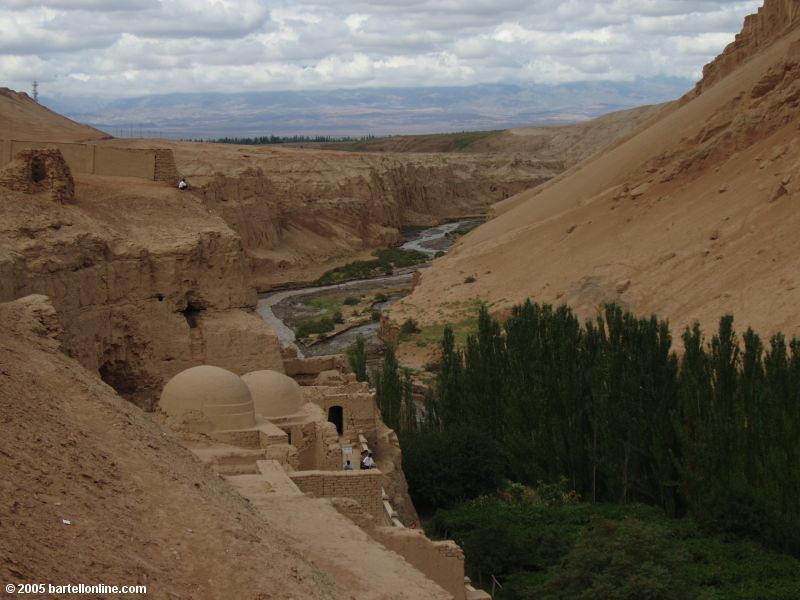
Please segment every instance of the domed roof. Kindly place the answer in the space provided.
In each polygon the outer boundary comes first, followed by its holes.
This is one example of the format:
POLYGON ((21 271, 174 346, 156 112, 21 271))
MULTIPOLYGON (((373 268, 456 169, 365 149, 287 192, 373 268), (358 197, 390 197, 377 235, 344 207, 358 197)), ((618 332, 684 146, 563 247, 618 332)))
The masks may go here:
POLYGON ((159 405, 164 412, 181 424, 188 426, 191 431, 206 432, 212 431, 248 429, 256 425, 253 402, 248 388, 240 377, 229 371, 215 366, 204 365, 186 369, 175 376, 167 383, 162 392, 159 405))
POLYGON ((268 418, 273 417, 282 417, 292 415, 298 412, 305 402, 300 386, 295 380, 279 372, 268 370, 261 370, 248 373, 242 376, 242 379, 250 390, 256 413, 268 418))

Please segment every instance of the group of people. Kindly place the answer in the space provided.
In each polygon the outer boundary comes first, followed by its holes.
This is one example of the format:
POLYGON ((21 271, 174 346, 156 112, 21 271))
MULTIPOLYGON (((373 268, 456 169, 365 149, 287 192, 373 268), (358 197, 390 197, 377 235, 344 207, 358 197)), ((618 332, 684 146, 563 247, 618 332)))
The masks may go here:
MULTIPOLYGON (((369 469, 376 468, 376 466, 372 453, 364 449, 361 454, 360 469, 369 469)), ((349 471, 354 470, 350 460, 347 460, 343 470, 349 471)))

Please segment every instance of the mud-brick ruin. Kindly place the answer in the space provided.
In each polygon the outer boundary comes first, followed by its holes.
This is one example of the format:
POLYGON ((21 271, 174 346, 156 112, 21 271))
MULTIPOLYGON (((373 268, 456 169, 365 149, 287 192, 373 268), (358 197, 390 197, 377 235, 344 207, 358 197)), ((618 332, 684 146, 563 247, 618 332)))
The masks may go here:
POLYGON ((325 500, 313 509, 327 523, 345 517, 374 540, 400 556, 457 599, 476 599, 488 597, 465 582, 463 552, 453 541, 430 541, 421 531, 404 526, 384 487, 389 480, 379 468, 360 469, 361 451, 374 452, 379 465, 391 465, 398 455, 396 436, 381 423, 374 397, 366 384, 335 368, 341 362, 333 356, 308 359, 289 358, 287 364, 305 384, 274 370, 253 371, 240 376, 221 368, 204 364, 177 373, 165 386, 159 400, 160 418, 196 456, 212 467, 259 510, 275 515, 276 506, 288 502, 298 515, 303 513, 302 503, 308 496, 325 500), (348 460, 353 470, 345 469, 348 460))

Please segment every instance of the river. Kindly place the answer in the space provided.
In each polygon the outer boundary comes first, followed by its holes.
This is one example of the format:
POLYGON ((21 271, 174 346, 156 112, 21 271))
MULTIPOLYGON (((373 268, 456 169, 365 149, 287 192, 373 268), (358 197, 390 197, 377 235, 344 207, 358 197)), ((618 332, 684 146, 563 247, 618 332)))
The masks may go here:
MULTIPOLYGON (((370 321, 353 327, 314 343, 307 345, 297 342, 294 331, 281 319, 308 308, 303 303, 304 298, 317 296, 330 292, 344 291, 376 293, 410 286, 415 270, 431 266, 429 261, 389 276, 380 276, 325 286, 315 286, 267 293, 259 297, 256 312, 275 330, 282 346, 295 346, 299 356, 307 357, 339 353, 351 346, 359 335, 363 336, 367 343, 368 354, 375 354, 383 344, 376 338, 380 322, 370 321)), ((446 252, 454 243, 450 234, 459 230, 468 230, 481 223, 484 219, 469 218, 447 223, 407 235, 401 249, 422 251, 432 259, 439 252, 446 252)), ((388 296, 386 301, 374 304, 372 310, 382 310, 404 296, 403 292, 388 296)))

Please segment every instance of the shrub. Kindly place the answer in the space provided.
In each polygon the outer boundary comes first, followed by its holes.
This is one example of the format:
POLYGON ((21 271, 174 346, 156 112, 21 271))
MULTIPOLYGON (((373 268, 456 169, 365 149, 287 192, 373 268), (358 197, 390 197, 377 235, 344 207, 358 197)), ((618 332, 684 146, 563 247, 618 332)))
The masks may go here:
POLYGON ((332 316, 332 322, 336 324, 340 324, 344 323, 344 319, 342 314, 341 311, 336 311, 332 316))
POLYGON ((380 321, 381 317, 381 311, 377 309, 374 309, 371 314, 371 317, 372 321, 380 321))
POLYGON ((359 299, 353 296, 349 296, 344 299, 343 304, 351 306, 357 305, 359 303, 359 299))
POLYGON ((472 275, 470 275, 464 279, 464 283, 467 284, 473 283, 476 281, 476 277, 472 275))
POLYGON ((298 324, 296 333, 297 337, 302 338, 307 337, 313 334, 323 334, 334 330, 334 323, 330 318, 324 317, 323 318, 304 321, 298 324))
POLYGON ((698 523, 703 531, 712 534, 716 533, 755 540, 769 547, 778 548, 782 547, 786 540, 786 534, 778 525, 780 519, 772 507, 745 484, 739 483, 722 488, 716 486, 696 511, 698 523))
POLYGON ((383 293, 377 293, 374 298, 375 303, 376 302, 384 302, 388 300, 388 297, 383 293))
POLYGON ((660 528, 629 517, 620 522, 608 521, 597 522, 585 530, 573 549, 569 552, 562 563, 551 571, 552 575, 546 583, 531 590, 532 594, 519 597, 540 600, 592 600, 597 598, 671 600, 695 598, 697 593, 681 578, 676 576, 679 569, 686 560, 685 553, 660 528))
POLYGON ((441 251, 437 251, 434 255, 434 258, 439 258, 445 255, 446 254, 445 252, 440 250, 441 251))
POLYGON ((408 318, 402 323, 401 328, 401 333, 406 334, 411 334, 419 332, 418 322, 412 318, 408 318))
POLYGON ((356 376, 357 381, 368 382, 367 363, 367 358, 365 340, 363 336, 357 336, 355 344, 347 351, 348 360, 351 368, 356 376))

